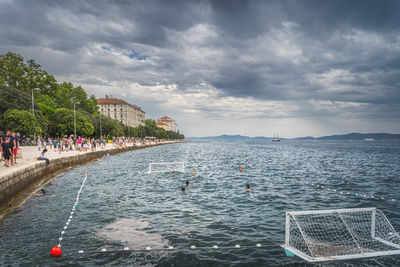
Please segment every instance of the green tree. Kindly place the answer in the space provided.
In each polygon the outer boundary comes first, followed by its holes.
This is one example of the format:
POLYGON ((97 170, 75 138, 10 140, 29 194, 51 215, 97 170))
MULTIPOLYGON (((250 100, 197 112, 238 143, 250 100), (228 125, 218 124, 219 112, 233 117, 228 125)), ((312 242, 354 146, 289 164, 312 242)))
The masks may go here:
MULTIPOLYGON (((51 136, 57 136, 74 135, 74 111, 69 109, 64 108, 56 109, 50 118, 51 123, 49 131, 51 136)), ((92 135, 94 131, 94 126, 88 121, 86 117, 79 112, 76 112, 76 129, 77 135, 88 137, 92 135)))
MULTIPOLYGON (((123 136, 124 134, 123 128, 123 124, 117 120, 112 119, 106 116, 102 116, 102 132, 103 136, 109 136, 113 137, 114 136, 123 136)), ((97 134, 99 135, 100 134, 99 127, 97 131, 96 129, 96 136, 97 134)), ((97 123, 96 121, 96 126, 100 127, 99 126, 99 122, 97 123)))
POLYGON ((4 55, 0 55, 0 85, 7 86, 20 89, 27 84, 26 74, 27 70, 27 66, 24 64, 24 60, 22 56, 9 52, 4 55))
POLYGON ((31 96, 28 94, 16 88, 5 86, 0 86, 0 116, 2 117, 3 113, 7 110, 10 109, 31 110, 32 110, 32 106, 31 96))
POLYGON ((3 124, 5 129, 20 133, 23 135, 30 134, 34 132, 35 129, 37 133, 41 132, 40 126, 35 128, 38 124, 36 119, 33 115, 33 114, 29 112, 24 110, 10 109, 5 112, 3 116, 4 120, 3 119, 3 124))
POLYGON ((56 82, 55 78, 51 75, 41 68, 41 66, 31 59, 25 64, 23 57, 17 54, 11 52, 7 52, 9 53, 0 56, 0 85, 7 86, 19 89, 29 94, 33 88, 40 88, 48 93, 53 88, 55 88, 56 82))

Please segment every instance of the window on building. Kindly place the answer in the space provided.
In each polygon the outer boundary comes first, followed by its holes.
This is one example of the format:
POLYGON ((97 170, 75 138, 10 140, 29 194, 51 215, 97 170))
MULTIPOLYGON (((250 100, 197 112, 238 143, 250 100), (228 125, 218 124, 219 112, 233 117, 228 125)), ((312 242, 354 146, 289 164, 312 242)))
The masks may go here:
POLYGON ((121 114, 121 118, 123 118, 123 114, 121 114))
POLYGON ((123 111, 123 108, 121 108, 121 111, 123 111))
POLYGON ((103 108, 101 108, 101 111, 103 111, 103 108))
POLYGON ((115 111, 118 109, 114 108, 114 112, 115 111))
POLYGON ((110 108, 108 108, 108 111, 110 111, 110 108))
POLYGON ((117 117, 117 115, 115 113, 114 116, 115 120, 117 117))

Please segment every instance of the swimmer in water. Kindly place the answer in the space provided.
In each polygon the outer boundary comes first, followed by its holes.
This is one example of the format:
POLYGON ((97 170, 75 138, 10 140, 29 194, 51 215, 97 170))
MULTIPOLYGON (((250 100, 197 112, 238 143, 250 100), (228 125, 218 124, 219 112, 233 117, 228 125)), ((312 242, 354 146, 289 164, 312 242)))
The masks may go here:
POLYGON ((177 174, 177 173, 174 169, 173 174, 177 174))
POLYGON ((189 181, 190 180, 186 180, 186 186, 190 186, 189 181))
POLYGON ((250 188, 250 184, 246 184, 246 191, 250 191, 253 189, 250 188))
POLYGON ((186 190, 185 187, 181 187, 181 193, 184 194, 186 190))
POLYGON ((39 192, 40 193, 33 192, 33 194, 37 196, 42 196, 46 194, 44 193, 46 193, 44 189, 40 189, 39 192))

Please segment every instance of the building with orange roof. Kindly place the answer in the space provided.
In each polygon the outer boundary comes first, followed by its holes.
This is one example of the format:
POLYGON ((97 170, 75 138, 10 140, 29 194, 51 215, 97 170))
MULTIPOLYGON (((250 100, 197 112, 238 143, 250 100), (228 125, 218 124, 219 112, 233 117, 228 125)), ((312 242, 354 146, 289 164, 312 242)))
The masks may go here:
POLYGON ((156 125, 157 127, 162 128, 163 128, 163 129, 168 131, 168 125, 162 122, 157 122, 156 125))
POLYGON ((177 132, 177 125, 174 119, 173 119, 169 117, 165 116, 157 119, 157 123, 156 125, 165 129, 169 131, 172 131, 177 132), (165 128, 161 125, 163 124, 167 127, 165 128), (160 126, 157 125, 158 123, 160 126))
POLYGON ((106 95, 105 98, 101 98, 97 100, 98 105, 100 112, 100 114, 108 117, 112 119, 117 119, 122 123, 127 126, 135 127, 144 126, 145 124, 145 112, 138 106, 129 103, 121 99, 114 98, 111 96, 106 95))

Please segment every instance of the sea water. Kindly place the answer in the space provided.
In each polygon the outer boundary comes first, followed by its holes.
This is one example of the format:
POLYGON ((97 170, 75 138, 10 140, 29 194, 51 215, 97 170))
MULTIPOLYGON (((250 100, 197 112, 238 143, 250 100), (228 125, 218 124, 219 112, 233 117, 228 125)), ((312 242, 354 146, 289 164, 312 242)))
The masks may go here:
MULTIPOLYGON (((46 188, 46 195, 41 197, 32 196, 13 214, 0 224, 0 265, 64 265, 91 266, 95 265, 176 266, 251 266, 308 265, 298 257, 287 257, 279 245, 284 243, 285 211, 372 207, 377 207, 383 211, 396 230, 400 232, 400 142, 281 141, 280 143, 264 142, 192 142, 155 147, 107 157, 92 163, 72 169, 54 179, 46 188), (62 241, 62 258, 52 258, 49 254, 50 249, 58 243, 58 239, 69 216, 84 176, 84 171, 88 171, 88 177, 80 196, 79 203, 62 241), (168 162, 172 161, 185 162, 186 172, 147 174, 149 162, 168 162), (186 194, 179 192, 187 179, 192 185, 186 188, 186 194), (250 184, 253 190, 248 193, 245 188, 246 184, 250 184)), ((324 263, 323 265, 386 265, 391 266, 400 265, 400 255, 375 258, 324 263)))

